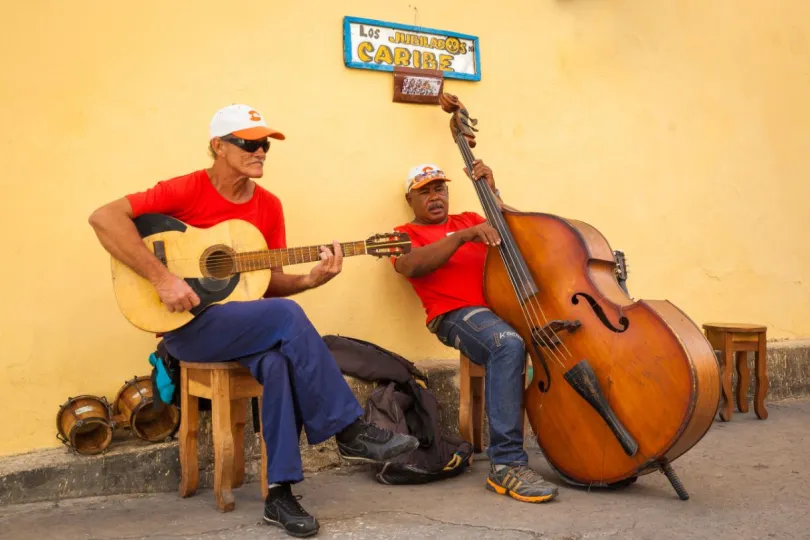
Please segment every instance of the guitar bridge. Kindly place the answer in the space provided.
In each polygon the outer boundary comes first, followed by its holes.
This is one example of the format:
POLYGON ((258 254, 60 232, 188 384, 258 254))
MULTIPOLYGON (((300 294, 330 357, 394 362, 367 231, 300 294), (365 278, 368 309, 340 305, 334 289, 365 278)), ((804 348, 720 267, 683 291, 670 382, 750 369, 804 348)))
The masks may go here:
POLYGON ((155 256, 157 257, 164 266, 167 266, 167 261, 166 257, 165 244, 163 240, 153 241, 153 248, 155 256))
POLYGON ((563 331, 570 333, 574 332, 583 324, 578 320, 571 321, 565 320, 554 320, 540 328, 536 327, 532 329, 531 335, 536 344, 540 346, 552 349, 558 347, 562 343, 557 333, 563 331))

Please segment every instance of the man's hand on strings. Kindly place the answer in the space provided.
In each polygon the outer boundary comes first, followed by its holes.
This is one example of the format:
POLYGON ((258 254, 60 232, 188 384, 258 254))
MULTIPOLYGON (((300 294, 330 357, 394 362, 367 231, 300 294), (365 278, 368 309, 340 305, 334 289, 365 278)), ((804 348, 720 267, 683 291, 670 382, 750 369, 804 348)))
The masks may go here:
POLYGON ((473 174, 471 177, 469 171, 465 166, 464 171, 467 176, 474 180, 484 177, 492 190, 495 191, 495 187, 494 176, 491 168, 484 164, 482 160, 478 159, 473 162, 473 174))
POLYGON ((343 255, 340 243, 334 240, 331 250, 325 246, 321 246, 320 263, 312 269, 310 273, 307 277, 307 284, 308 288, 314 288, 322 285, 329 281, 339 274, 342 269, 343 255))
POLYGON ((200 299, 198 296, 184 280, 173 274, 168 274, 154 285, 160 299, 166 306, 169 312, 176 312, 180 313, 188 311, 200 304, 200 299))
POLYGON ((501 240, 500 236, 496 229, 492 227, 489 223, 485 222, 476 226, 465 229, 460 232, 464 241, 469 242, 476 242, 483 243, 488 246, 496 246, 500 244, 501 240))

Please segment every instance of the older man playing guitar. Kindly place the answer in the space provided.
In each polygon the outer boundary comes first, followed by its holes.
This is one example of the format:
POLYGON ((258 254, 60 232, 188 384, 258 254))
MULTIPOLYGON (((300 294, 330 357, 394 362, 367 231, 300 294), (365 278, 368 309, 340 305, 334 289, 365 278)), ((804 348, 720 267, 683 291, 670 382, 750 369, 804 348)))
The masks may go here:
MULTIPOLYGON (((383 463, 414 450, 419 444, 415 437, 396 434, 362 421, 363 411, 342 376, 325 343, 297 303, 284 297, 326 284, 341 271, 343 254, 337 241, 331 250, 321 246, 320 263, 306 275, 290 275, 275 267, 264 299, 209 305, 186 324, 163 334, 167 351, 178 359, 199 362, 237 361, 246 366, 264 387, 261 415, 268 458, 269 493, 265 503, 264 520, 298 537, 317 534, 319 522, 303 509, 292 494, 290 485, 304 480, 298 439, 303 425, 309 444, 317 444, 335 435, 340 453, 345 459, 383 463)), ((271 139, 284 140, 284 135, 268 127, 261 114, 247 105, 230 105, 215 113, 210 123, 209 149, 214 160, 213 166, 160 182, 145 191, 129 194, 94 211, 89 220, 103 247, 115 258, 151 284, 168 312, 181 313, 197 310, 201 298, 186 280, 172 273, 158 256, 147 248, 134 220, 140 216, 155 214, 169 216, 193 227, 208 228, 232 219, 248 221, 260 231, 269 248, 286 248, 286 234, 281 201, 252 180, 263 176, 263 167, 271 139)))

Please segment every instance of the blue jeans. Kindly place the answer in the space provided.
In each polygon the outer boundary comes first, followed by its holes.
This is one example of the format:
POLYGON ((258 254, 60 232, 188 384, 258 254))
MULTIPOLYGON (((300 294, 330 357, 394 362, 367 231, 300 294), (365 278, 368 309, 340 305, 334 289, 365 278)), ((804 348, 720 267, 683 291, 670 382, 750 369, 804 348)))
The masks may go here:
POLYGON ((524 389, 526 354, 524 341, 513 328, 486 307, 466 307, 446 313, 435 332, 441 342, 460 351, 473 362, 486 368, 485 383, 485 405, 490 427, 490 445, 486 451, 492 464, 528 464, 528 458, 523 445, 521 402, 524 389))
POLYGON ((317 444, 335 435, 360 417, 363 411, 340 371, 327 346, 298 304, 289 299, 273 298, 211 306, 188 324, 163 336, 167 352, 182 361, 209 362, 238 361, 249 369, 254 378, 263 385, 261 418, 268 459, 268 483, 299 482, 303 479, 299 442, 302 427, 306 428, 308 444, 317 444))

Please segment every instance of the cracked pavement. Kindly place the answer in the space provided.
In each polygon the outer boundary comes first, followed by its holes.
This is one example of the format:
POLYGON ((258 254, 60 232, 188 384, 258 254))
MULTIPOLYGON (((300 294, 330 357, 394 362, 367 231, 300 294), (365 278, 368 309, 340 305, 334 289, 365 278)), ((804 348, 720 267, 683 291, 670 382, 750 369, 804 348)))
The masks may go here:
MULTIPOLYGON (((483 488, 488 463, 483 455, 477 458, 471 470, 458 478, 422 486, 387 486, 376 483, 370 473, 337 469, 311 475, 293 491, 303 496, 300 502, 322 523, 319 538, 388 539, 428 538, 573 540, 600 539, 810 539, 810 474, 806 466, 810 450, 810 399, 767 403, 770 416, 766 421, 757 420, 753 413, 735 413, 731 423, 716 422, 705 438, 672 465, 692 497, 687 502, 680 501, 663 475, 656 473, 641 477, 636 484, 619 491, 577 489, 561 485, 559 499, 549 504, 531 505, 498 496, 483 488)), ((257 483, 235 489, 236 509, 226 515, 216 511, 212 490, 202 490, 189 499, 180 499, 175 493, 79 499, 0 507, 0 539, 154 540, 159 539, 239 540, 243 539, 290 538, 282 531, 260 523, 263 504, 257 483)), ((532 465, 548 479, 557 482, 537 448, 529 447, 532 465)))

